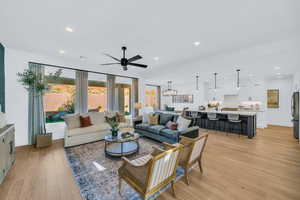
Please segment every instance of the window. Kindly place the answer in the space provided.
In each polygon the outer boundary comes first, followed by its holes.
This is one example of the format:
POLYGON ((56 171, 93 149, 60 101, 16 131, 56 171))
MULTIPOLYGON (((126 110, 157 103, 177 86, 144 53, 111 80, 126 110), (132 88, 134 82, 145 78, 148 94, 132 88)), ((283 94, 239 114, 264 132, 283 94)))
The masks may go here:
MULTIPOLYGON (((53 80, 49 79, 49 90, 45 93, 44 98, 44 109, 46 117, 46 123, 58 122, 63 121, 62 117, 68 113, 74 113, 75 111, 75 71, 63 69, 61 75, 58 79, 53 80)), ((46 76, 57 71, 59 68, 50 68, 45 67, 45 76, 46 76)))
POLYGON ((88 109, 89 111, 93 111, 102 112, 107 111, 107 96, 106 79, 106 75, 99 74, 93 73, 89 73, 88 76, 88 109))
POLYGON ((153 107, 155 109, 159 109, 160 107, 160 87, 158 86, 146 85, 145 94, 145 106, 153 107))
POLYGON ((131 78, 117 77, 116 76, 115 93, 115 102, 116 108, 114 109, 126 115, 130 115, 131 113, 131 88, 132 80, 131 78))

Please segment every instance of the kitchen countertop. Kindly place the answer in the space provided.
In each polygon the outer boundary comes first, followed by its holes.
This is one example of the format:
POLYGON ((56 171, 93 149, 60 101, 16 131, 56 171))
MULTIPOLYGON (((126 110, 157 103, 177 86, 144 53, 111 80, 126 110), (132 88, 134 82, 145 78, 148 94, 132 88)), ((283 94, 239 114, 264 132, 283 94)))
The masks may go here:
POLYGON ((193 112, 209 113, 225 114, 237 114, 245 116, 252 116, 256 115, 256 112, 258 111, 223 111, 207 110, 198 111, 200 110, 196 111, 197 110, 188 110, 186 111, 193 112))

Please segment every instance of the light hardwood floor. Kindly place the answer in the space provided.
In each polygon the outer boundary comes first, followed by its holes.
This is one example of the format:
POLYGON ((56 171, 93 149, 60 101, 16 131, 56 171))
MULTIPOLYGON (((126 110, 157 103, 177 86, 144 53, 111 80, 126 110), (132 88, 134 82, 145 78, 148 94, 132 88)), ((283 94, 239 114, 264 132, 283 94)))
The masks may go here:
MULTIPOLYGON (((178 200, 212 200, 216 199, 245 200, 268 199, 272 200, 283 199, 285 200, 290 199, 300 200, 300 146, 292 136, 292 129, 288 128, 274 126, 263 130, 258 130, 257 136, 253 139, 240 138, 236 135, 231 135, 227 136, 223 133, 210 133, 206 149, 204 153, 203 164, 204 174, 201 175, 198 168, 194 169, 190 177, 190 186, 187 186, 183 181, 179 181, 175 186, 177 197, 178 200)), ((0 185, 0 199, 3 200, 74 200, 81 199, 80 193, 73 178, 71 170, 68 166, 63 147, 62 141, 58 141, 49 148, 39 150, 32 148, 23 148, 18 150, 16 162, 4 184, 0 185)), ((162 200, 174 199, 170 192, 167 191, 157 199, 162 200)))

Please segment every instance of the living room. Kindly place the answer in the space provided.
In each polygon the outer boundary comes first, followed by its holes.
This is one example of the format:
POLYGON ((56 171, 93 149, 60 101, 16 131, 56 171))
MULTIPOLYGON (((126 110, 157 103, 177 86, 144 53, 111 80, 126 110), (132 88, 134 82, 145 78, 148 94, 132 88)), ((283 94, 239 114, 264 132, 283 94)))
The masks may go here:
POLYGON ((124 2, 72 2, 68 1, 34 2, 4 1, 0 5, 0 111, 0 135, 3 139, 0 155, 0 199, 84 199, 88 200, 131 199, 299 199, 300 175, 299 114, 300 62, 299 58, 300 46, 298 13, 299 3, 292 0, 264 1, 197 1, 188 3, 175 1, 153 2, 136 1, 124 2), (168 164, 160 163, 161 158, 168 164))

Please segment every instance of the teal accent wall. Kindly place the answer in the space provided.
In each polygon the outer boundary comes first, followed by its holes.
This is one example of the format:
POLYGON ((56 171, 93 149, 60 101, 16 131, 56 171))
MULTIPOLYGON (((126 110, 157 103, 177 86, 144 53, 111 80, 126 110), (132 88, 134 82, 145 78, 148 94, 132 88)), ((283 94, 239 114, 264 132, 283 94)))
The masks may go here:
POLYGON ((0 101, 2 112, 5 112, 5 73, 4 60, 5 50, 4 52, 4 47, 0 42, 0 101))

